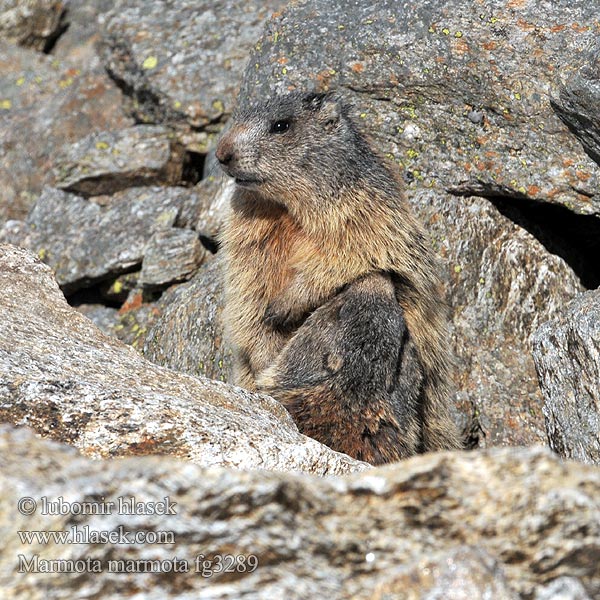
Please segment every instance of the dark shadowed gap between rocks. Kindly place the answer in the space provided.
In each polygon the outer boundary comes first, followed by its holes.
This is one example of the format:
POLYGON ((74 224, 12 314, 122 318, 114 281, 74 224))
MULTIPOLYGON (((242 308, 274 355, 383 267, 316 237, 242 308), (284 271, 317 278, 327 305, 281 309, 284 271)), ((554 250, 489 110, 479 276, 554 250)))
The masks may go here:
POLYGON ((597 289, 600 285, 600 262, 597 258, 600 254, 600 218, 593 215, 579 215, 562 206, 549 204, 529 199, 490 195, 485 197, 504 216, 533 235, 549 252, 562 258, 573 270, 586 289, 597 289))
POLYGON ((196 185, 199 181, 203 179, 203 175, 206 161, 206 154, 199 153, 191 151, 185 151, 182 172, 182 183, 189 185, 196 185))

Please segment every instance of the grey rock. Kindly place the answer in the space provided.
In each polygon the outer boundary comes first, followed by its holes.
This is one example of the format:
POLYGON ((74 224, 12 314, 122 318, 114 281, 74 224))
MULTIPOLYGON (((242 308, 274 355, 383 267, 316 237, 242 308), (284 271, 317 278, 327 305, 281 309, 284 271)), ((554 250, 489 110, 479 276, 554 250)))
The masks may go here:
POLYGON ((582 60, 581 64, 561 69, 559 73, 561 80, 551 99, 553 107, 557 113, 576 135, 589 155, 596 163, 600 164, 600 45, 582 60))
POLYGON ((48 49, 64 28, 65 24, 62 19, 65 11, 65 2, 42 0, 0 0, 0 36, 4 39, 40 51, 44 51, 48 49))
POLYGON ((159 126, 139 125, 128 129, 111 132, 97 132, 85 137, 66 149, 55 160, 55 175, 56 187, 85 196, 111 194, 130 187, 161 184, 174 185, 181 183, 183 163, 184 150, 167 128, 159 126))
POLYGON ((76 307, 78 311, 93 322, 95 326, 99 328, 104 333, 108 335, 114 335, 114 329, 118 321, 118 310, 101 304, 86 303, 76 307))
POLYGON ((545 403, 543 408, 550 447, 562 456, 600 465, 600 289, 580 295, 553 319, 539 328, 532 340, 533 354, 545 403))
POLYGON ((460 367, 454 371, 458 405, 467 413, 471 405, 487 437, 480 440, 480 445, 526 445, 547 443, 542 408, 543 403, 528 340, 541 323, 551 318, 584 289, 578 279, 562 258, 548 252, 532 235, 502 215, 485 199, 438 196, 432 191, 424 191, 411 199, 426 224, 442 262, 447 297, 453 318, 453 340, 460 367))
POLYGON ((196 232, 186 229, 173 228, 156 231, 146 244, 140 277, 140 282, 142 286, 151 288, 156 287, 164 287, 172 283, 177 283, 190 279, 204 260, 207 252, 201 243, 196 232))
POLYGON ((444 453, 415 457, 402 463, 344 477, 322 478, 292 473, 205 468, 165 456, 128 457, 117 461, 91 461, 60 445, 35 438, 28 430, 0 429, 0 526, 3 542, 0 552, 0 580, 5 598, 62 599, 93 597, 164 599, 295 599, 319 598, 368 600, 390 598, 418 598, 446 600, 532 598, 562 578, 578 579, 589 597, 599 597, 600 579, 596 558, 600 550, 600 470, 586 465, 563 463, 552 453, 538 449, 498 449, 474 453, 444 453), (173 533, 173 544, 117 543, 23 544, 17 531, 65 531, 83 536, 98 532, 173 533), (37 555, 38 570, 45 560, 99 560, 100 573, 17 573, 19 553, 29 562, 37 555), (252 555, 259 560, 254 572, 216 573, 216 554, 240 556, 240 566, 252 555), (175 514, 119 514, 119 505, 133 498, 144 506, 169 506, 175 514), (42 515, 43 501, 57 502, 70 503, 65 514, 42 515), (17 512, 17 503, 26 496, 37 504, 36 514, 24 515, 17 512), (83 502, 96 502, 105 514, 73 514, 83 502), (131 573, 114 573, 109 560, 131 560, 131 573), (176 557, 189 571, 165 573, 176 557), (156 572, 143 572, 144 564, 155 564, 156 572), (196 559, 208 561, 196 571, 196 559))
POLYGON ((87 0, 65 0, 66 11, 63 20, 68 27, 61 35, 51 53, 61 59, 65 58, 80 64, 95 64, 100 62, 95 47, 100 40, 100 30, 99 17, 112 8, 116 0, 95 0, 91 2, 87 0))
POLYGON ((493 0, 480 7, 464 0, 435 0, 400 4, 381 0, 368 4, 321 0, 292 3, 269 22, 247 65, 239 100, 246 105, 291 88, 339 89, 349 93, 382 152, 389 153, 402 171, 410 172, 417 184, 466 195, 503 196, 561 204, 580 214, 600 214, 600 171, 547 101, 562 67, 579 63, 597 37, 597 6, 587 0, 559 0, 541 5, 538 0, 508 2, 493 0), (474 111, 482 113, 482 120, 475 124, 469 116, 474 111))
POLYGON ((282 1, 230 0, 221 2, 177 0, 167 3, 142 0, 122 0, 105 16, 104 37, 101 52, 105 65, 112 77, 119 81, 134 99, 132 108, 137 119, 146 122, 185 121, 197 128, 220 129, 219 123, 231 110, 241 74, 266 18, 283 5, 282 1))
POLYGON ((0 167, 0 224, 10 219, 24 219, 44 185, 53 183, 52 166, 58 149, 96 131, 124 128, 132 124, 122 108, 122 94, 101 68, 87 68, 24 48, 17 47, 0 39, 0 153, 2 160, 0 167))
POLYGON ((329 449, 299 433, 288 413, 275 401, 267 396, 252 394, 216 381, 184 375, 150 363, 133 349, 102 333, 86 318, 67 305, 49 268, 27 251, 3 244, 0 248, 0 421, 29 426, 45 436, 74 445, 87 455, 98 458, 129 455, 170 454, 203 465, 216 465, 335 474, 364 469, 366 465, 329 449))
POLYGON ((227 382, 232 381, 232 355, 224 334, 223 309, 224 305, 222 264, 218 256, 204 265, 191 281, 186 284, 173 287, 164 294, 155 307, 159 315, 148 328, 143 349, 144 356, 155 363, 194 375, 200 375, 227 382))
POLYGON ((536 590, 535 600, 592 600, 579 580, 574 577, 561 577, 544 586, 542 586, 536 590))
POLYGON ((168 229, 175 225, 184 204, 189 201, 195 202, 194 194, 186 188, 162 187, 131 188, 114 194, 106 206, 54 188, 46 188, 26 219, 31 231, 29 247, 54 269, 59 284, 67 294, 92 284, 141 267, 146 245, 156 231, 168 229))
POLYGON ((218 174, 216 175, 210 175, 199 183, 195 188, 201 199, 198 208, 198 217, 194 225, 199 234, 200 234, 217 244, 222 225, 226 216, 228 206, 235 187, 235 184, 232 179, 218 174))

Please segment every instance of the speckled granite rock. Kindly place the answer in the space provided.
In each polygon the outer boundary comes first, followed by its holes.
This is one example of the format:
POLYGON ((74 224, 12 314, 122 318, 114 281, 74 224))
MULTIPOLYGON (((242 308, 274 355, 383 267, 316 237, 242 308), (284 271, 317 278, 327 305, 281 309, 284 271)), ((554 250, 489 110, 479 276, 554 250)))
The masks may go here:
POLYGON ((54 162, 56 187, 87 196, 109 194, 134 186, 166 184, 175 185, 181 183, 182 176, 184 149, 174 138, 169 130, 161 126, 139 125, 134 127, 112 132, 97 132, 85 137, 61 152, 54 162))
POLYGON ((582 214, 600 214, 600 172, 553 110, 547 96, 559 85, 559 76, 566 77, 600 33, 597 6, 587 0, 556 0, 542 9, 538 0, 493 0, 482 5, 462 0, 431 0, 399 4, 385 0, 350 5, 343 1, 310 0, 292 4, 270 21, 248 63, 240 95, 241 103, 250 103, 278 91, 296 87, 339 88, 353 91, 360 113, 383 150, 390 153, 401 169, 412 174, 418 186, 433 186, 460 194, 510 196, 562 204, 582 214))
POLYGON ((578 57, 580 63, 574 65, 567 71, 568 75, 562 80, 558 90, 554 90, 554 96, 551 101, 556 112, 572 130, 581 142, 584 148, 595 162, 600 164, 600 41, 594 50, 583 57, 578 57))
POLYGON ((177 0, 167 3, 142 0, 117 1, 112 11, 105 16, 104 41, 101 52, 105 65, 111 74, 134 99, 133 110, 139 120, 153 122, 184 121, 198 128, 205 128, 221 121, 231 110, 233 100, 250 50, 261 32, 263 23, 272 12, 283 6, 284 2, 279 0, 258 1, 254 0, 201 1, 177 0))
POLYGON ((562 456, 590 463, 600 464, 600 289, 580 295, 553 319, 540 327, 533 337, 533 353, 543 394, 545 399, 544 410, 548 437, 551 447, 562 456))
POLYGON ((63 19, 66 2, 47 0, 0 0, 0 37, 6 40, 41 51, 48 49, 59 35, 65 26, 63 19))
POLYGON ((305 600, 309 598, 372 600, 395 598, 491 599, 498 600, 563 598, 547 592, 573 591, 568 600, 599 597, 600 576, 595 559, 600 551, 600 469, 575 463, 563 464, 546 449, 498 449, 475 453, 443 453, 416 457, 398 464, 345 477, 323 478, 290 473, 244 472, 215 467, 207 469, 165 456, 131 457, 116 461, 91 461, 62 446, 35 438, 28 430, 0 429, 0 525, 3 542, 0 552, 0 581, 5 599, 19 598, 60 600, 97 595, 113 598, 236 600, 240 598, 305 600), (22 543, 17 531, 62 531, 82 537, 82 544, 22 543), (57 560, 84 561, 82 572, 50 573, 39 570, 57 560), (144 509, 152 504, 169 509, 168 514, 121 514, 132 496, 144 509), (217 554, 239 556, 236 573, 218 573, 217 554), (132 543, 132 536, 164 536, 172 534, 173 543, 132 543), (61 498, 67 514, 43 515, 43 507, 61 498), (85 503, 96 502, 103 514, 71 514, 85 503), (91 543, 96 531, 121 538, 122 543, 91 543), (30 565, 39 572, 18 573, 19 554, 23 572, 30 565), (256 565, 252 572, 242 565, 256 565))
POLYGON ((142 286, 151 288, 164 287, 172 283, 178 283, 188 280, 197 270, 206 257, 207 251, 202 245, 196 232, 191 230, 175 228, 157 230, 148 241, 144 250, 144 258, 140 275, 140 282, 142 286))
POLYGON ((168 229, 176 225, 184 204, 197 202, 197 198, 192 191, 186 188, 164 187, 143 187, 129 189, 112 195, 107 206, 52 188, 46 188, 36 203, 27 220, 30 231, 23 245, 35 252, 55 271, 58 282, 67 294, 91 284, 141 267, 147 243, 156 231, 168 229))
POLYGON ((89 320, 67 305, 48 267, 28 252, 3 244, 0 248, 0 421, 30 426, 43 435, 78 447, 83 453, 97 458, 130 455, 167 454, 188 459, 198 464, 300 471, 322 474, 344 473, 363 468, 364 464, 329 449, 315 441, 300 434, 285 409, 269 397, 249 393, 216 381, 182 374, 154 365, 140 356, 135 350, 100 332, 89 320))
POLYGON ((86 65, 64 62, 28 49, 18 47, 0 40, 0 153, 2 160, 0 167, 0 224, 9 219, 24 219, 44 184, 53 182, 52 170, 53 160, 58 149, 96 131, 124 128, 133 123, 122 110, 122 95, 101 67, 88 69, 86 65))
POLYGON ((184 285, 174 287, 165 293, 156 306, 158 316, 149 327, 144 339, 143 353, 146 358, 158 364, 195 375, 201 375, 224 381, 231 381, 232 373, 232 355, 224 337, 223 308, 224 304, 222 263, 218 257, 205 264, 192 280, 184 285))

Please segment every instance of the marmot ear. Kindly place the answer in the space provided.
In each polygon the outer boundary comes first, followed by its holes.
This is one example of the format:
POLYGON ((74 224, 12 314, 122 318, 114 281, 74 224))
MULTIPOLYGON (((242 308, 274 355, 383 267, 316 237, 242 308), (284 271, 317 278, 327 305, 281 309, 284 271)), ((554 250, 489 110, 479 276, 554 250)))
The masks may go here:
POLYGON ((323 101, 319 113, 319 118, 325 127, 327 129, 331 129, 339 122, 341 115, 341 106, 337 98, 332 95, 327 95, 323 101))
POLYGON ((330 129, 337 124, 341 116, 342 111, 340 101, 334 93, 311 93, 306 95, 303 100, 305 106, 316 113, 318 120, 323 124, 326 129, 330 129))

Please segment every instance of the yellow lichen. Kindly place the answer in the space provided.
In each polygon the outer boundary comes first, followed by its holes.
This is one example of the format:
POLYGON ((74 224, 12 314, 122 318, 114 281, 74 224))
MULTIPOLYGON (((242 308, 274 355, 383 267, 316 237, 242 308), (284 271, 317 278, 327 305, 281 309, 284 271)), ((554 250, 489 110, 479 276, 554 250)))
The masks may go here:
POLYGON ((106 142, 102 141, 98 141, 95 145, 96 149, 101 150, 106 150, 109 148, 109 144, 106 142))
POLYGON ((149 56, 143 61, 142 66, 143 69, 148 70, 154 69, 157 65, 158 61, 156 56, 150 55, 152 56, 149 56))
POLYGON ((0 109, 8 110, 11 109, 12 105, 12 104, 11 100, 7 99, 3 99, 5 100, 0 100, 0 109))

